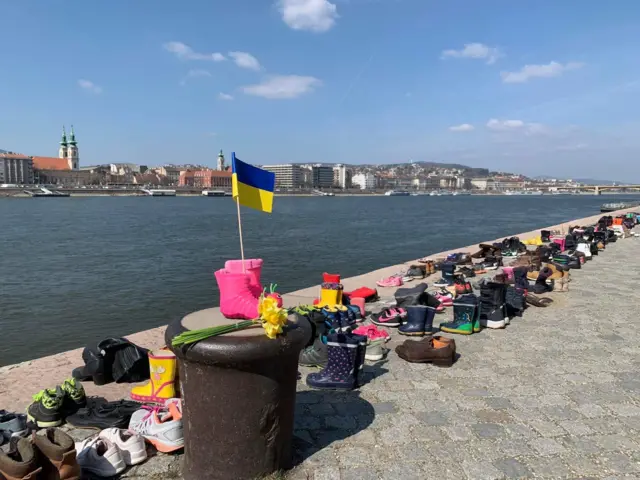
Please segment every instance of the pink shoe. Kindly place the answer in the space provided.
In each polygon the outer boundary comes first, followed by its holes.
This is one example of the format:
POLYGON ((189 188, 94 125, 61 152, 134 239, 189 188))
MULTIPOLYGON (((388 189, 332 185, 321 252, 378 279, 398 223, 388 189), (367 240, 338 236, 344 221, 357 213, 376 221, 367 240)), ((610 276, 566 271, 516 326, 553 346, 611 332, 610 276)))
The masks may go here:
POLYGON ((353 331, 354 334, 359 335, 366 336, 373 341, 383 339, 381 340, 388 341, 391 337, 386 331, 379 329, 374 325, 362 325, 353 331))
POLYGON ((502 267, 503 274, 504 273, 507 277, 507 279, 512 281, 514 280, 514 276, 513 267, 502 267))
POLYGON ((403 281, 401 277, 393 276, 379 280, 376 284, 381 287, 398 287, 403 285, 403 281))
MULTIPOLYGON (((249 276, 250 279, 249 288, 252 294, 257 298, 263 293, 263 287, 261 283, 261 272, 263 264, 263 259, 244 259, 245 271, 249 276)), ((229 260, 225 262, 225 270, 231 273, 243 273, 243 269, 242 260, 229 260)))
POLYGON ((217 281, 220 292, 220 311, 227 319, 237 319, 252 320, 259 317, 258 308, 259 298, 255 297, 250 289, 250 285, 251 277, 249 273, 232 273, 222 269, 215 272, 215 276, 217 281))
POLYGON ((371 320, 375 325, 393 327, 397 327, 401 325, 402 318, 406 317, 406 310, 399 308, 388 308, 377 314, 371 315, 371 320))
POLYGON ((452 296, 448 295, 445 295, 438 293, 435 294, 436 299, 440 301, 442 306, 447 307, 452 307, 453 305, 453 300, 452 296))

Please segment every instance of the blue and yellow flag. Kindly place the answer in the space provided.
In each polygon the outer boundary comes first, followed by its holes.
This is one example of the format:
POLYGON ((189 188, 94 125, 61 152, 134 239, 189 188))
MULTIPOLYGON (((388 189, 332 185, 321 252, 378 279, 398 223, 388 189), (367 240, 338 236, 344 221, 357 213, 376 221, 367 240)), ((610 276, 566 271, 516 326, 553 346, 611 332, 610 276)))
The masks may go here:
POLYGON ((272 213, 274 191, 275 187, 275 174, 246 163, 238 159, 233 151, 232 156, 232 195, 234 200, 238 201, 240 205, 268 213, 272 213))

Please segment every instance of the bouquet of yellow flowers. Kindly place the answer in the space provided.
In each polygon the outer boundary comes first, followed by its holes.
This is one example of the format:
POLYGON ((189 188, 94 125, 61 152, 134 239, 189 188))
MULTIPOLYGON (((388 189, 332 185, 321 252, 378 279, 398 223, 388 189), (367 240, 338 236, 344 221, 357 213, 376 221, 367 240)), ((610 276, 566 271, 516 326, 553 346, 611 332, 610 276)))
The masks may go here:
POLYGON ((236 331, 259 326, 263 327, 268 338, 275 339, 277 335, 283 333, 283 327, 287 321, 288 313, 286 309, 278 306, 278 302, 276 298, 268 297, 263 293, 259 300, 258 309, 259 317, 254 320, 250 320, 242 321, 231 324, 183 332, 172 340, 172 347, 179 347, 192 344, 208 338, 236 331))

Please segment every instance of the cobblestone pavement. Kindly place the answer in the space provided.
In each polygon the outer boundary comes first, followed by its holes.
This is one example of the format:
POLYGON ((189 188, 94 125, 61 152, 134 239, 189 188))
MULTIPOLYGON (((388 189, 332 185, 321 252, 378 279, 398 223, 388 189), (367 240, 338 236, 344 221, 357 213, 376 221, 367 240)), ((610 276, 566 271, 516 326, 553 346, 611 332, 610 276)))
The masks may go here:
MULTIPOLYGON (((314 392, 300 384, 296 428, 297 467, 287 475, 292 479, 326 480, 419 479, 588 478, 640 478, 640 348, 637 286, 640 282, 640 238, 620 240, 573 275, 569 293, 549 294, 555 303, 546 309, 530 307, 522 319, 514 319, 505 330, 486 330, 468 337, 455 336, 461 358, 449 369, 404 362, 392 350, 385 361, 365 366, 369 382, 355 393, 314 392)), ((391 348, 405 340, 396 334, 389 344, 391 348)))

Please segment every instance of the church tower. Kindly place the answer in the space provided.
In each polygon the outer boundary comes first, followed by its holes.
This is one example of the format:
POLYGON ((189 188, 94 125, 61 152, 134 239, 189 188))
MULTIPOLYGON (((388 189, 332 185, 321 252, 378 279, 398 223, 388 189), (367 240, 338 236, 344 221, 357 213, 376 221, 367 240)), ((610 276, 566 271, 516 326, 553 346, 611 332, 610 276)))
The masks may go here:
POLYGON ((67 151, 67 158, 69 161, 70 166, 72 170, 78 170, 79 166, 79 156, 77 144, 73 127, 72 124, 71 131, 67 151))
POLYGON ((219 151, 217 162, 217 170, 222 171, 226 170, 225 169, 225 160, 222 149, 219 151))
POLYGON ((59 154, 59 158, 67 158, 68 145, 65 128, 63 127, 62 138, 60 142, 59 154))

